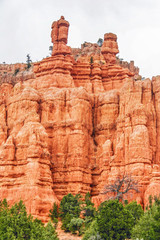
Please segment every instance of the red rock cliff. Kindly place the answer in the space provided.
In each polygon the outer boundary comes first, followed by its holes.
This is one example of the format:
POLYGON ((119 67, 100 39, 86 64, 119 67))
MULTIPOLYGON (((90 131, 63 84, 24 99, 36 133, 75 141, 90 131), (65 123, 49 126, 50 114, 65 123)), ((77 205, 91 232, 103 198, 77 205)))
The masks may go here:
POLYGON ((138 70, 132 64, 121 64, 115 59, 118 52, 117 35, 110 33, 104 35, 104 41, 101 48, 94 44, 86 44, 82 49, 72 50, 67 45, 69 23, 63 18, 53 23, 51 36, 53 44, 52 56, 34 64, 34 69, 24 72, 24 65, 18 66, 21 72, 13 77, 16 66, 1 65, 0 110, 0 182, 1 188, 0 195, 1 199, 7 198, 10 203, 23 199, 29 212, 47 222, 49 210, 54 202, 59 200, 67 193, 91 193, 95 202, 102 201, 102 194, 105 184, 111 182, 119 175, 128 174, 138 181, 140 188, 140 193, 132 194, 132 198, 146 206, 150 194, 159 195, 160 191, 160 89, 160 77, 154 77, 152 81, 148 79, 135 81, 134 76, 138 74, 138 70), (76 58, 71 53, 76 53, 76 58))

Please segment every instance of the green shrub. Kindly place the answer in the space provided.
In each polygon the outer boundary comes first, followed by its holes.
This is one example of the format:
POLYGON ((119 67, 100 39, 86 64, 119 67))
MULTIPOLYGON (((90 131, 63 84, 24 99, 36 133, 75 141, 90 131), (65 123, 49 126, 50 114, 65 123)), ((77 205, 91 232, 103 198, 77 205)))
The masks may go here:
POLYGON ((87 230, 90 226, 91 224, 94 220, 94 218, 87 216, 84 218, 84 222, 85 230, 87 230))
POLYGON ((155 233, 153 227, 153 225, 156 225, 156 223, 153 216, 150 211, 146 211, 144 214, 137 223, 134 227, 133 227, 131 236, 133 240, 139 239, 150 240, 155 240, 158 238, 155 238, 155 233))
POLYGON ((69 229, 70 220, 71 221, 73 217, 74 219, 74 215, 73 215, 69 213, 68 212, 65 216, 65 218, 64 216, 62 220, 62 224, 61 228, 67 232, 71 231, 69 229))
POLYGON ((27 61, 26 59, 27 64, 26 68, 27 70, 32 66, 31 63, 32 62, 31 58, 29 54, 27 54, 27 61))
POLYGON ((93 56, 91 56, 90 60, 90 64, 93 64, 94 60, 93 61, 93 56))
POLYGON ((101 47, 103 43, 103 39, 101 38, 99 38, 97 42, 97 43, 99 46, 100 47, 101 47))
POLYGON ((81 196, 80 194, 76 194, 74 197, 70 192, 68 195, 64 196, 62 200, 61 201, 59 210, 60 212, 60 216, 62 220, 64 219, 67 214, 71 214, 76 217, 79 217, 80 215, 81 209, 80 204, 81 206, 81 202, 80 200, 81 196))
POLYGON ((70 192, 68 195, 64 196, 62 200, 61 201, 59 211, 60 211, 60 215, 62 222, 62 229, 66 231, 70 231, 69 225, 73 217, 74 218, 79 218, 81 210, 81 207, 82 201, 80 200, 81 196, 80 194, 76 194, 74 197, 70 192))
POLYGON ((96 209, 91 205, 87 206, 86 205, 83 209, 84 213, 83 212, 84 217, 89 217, 94 218, 95 216, 96 209))
POLYGON ((93 220, 91 224, 90 225, 90 226, 86 231, 82 239, 83 240, 100 239, 102 239, 100 236, 99 231, 98 233, 98 228, 97 221, 95 220, 93 220))
POLYGON ((132 215, 134 219, 134 226, 140 218, 144 213, 144 212, 141 205, 139 203, 138 205, 136 201, 133 201, 131 202, 125 206, 125 210, 126 208, 132 215))
POLYGON ((16 68, 13 75, 16 76, 17 74, 20 70, 20 68, 16 68))
POLYGON ((63 197, 62 201, 61 201, 59 210, 60 214, 59 214, 61 218, 62 222, 62 229, 66 231, 70 231, 75 234, 76 233, 78 233, 80 235, 89 227, 93 220, 95 216, 96 211, 93 205, 95 205, 91 202, 91 198, 90 193, 88 193, 85 195, 85 199, 83 201, 81 200, 82 196, 78 194, 74 196, 71 194, 69 194, 63 197), (83 215, 83 218, 80 218, 80 213, 82 217, 83 215))
POLYGON ((58 206, 55 202, 53 205, 53 208, 49 210, 49 216, 54 224, 55 229, 57 227, 59 214, 58 210, 58 206))
POLYGON ((91 201, 91 196, 89 192, 87 192, 85 196, 84 202, 86 205, 87 206, 93 206, 94 205, 91 201))
POLYGON ((83 226, 84 220, 80 218, 72 218, 69 224, 69 231, 73 233, 71 234, 76 234, 78 230, 79 235, 82 235, 83 231, 83 226))
POLYGON ((106 240, 114 239, 118 240, 122 240, 130 237, 131 230, 134 224, 134 220, 132 215, 131 214, 128 210, 124 208, 123 204, 117 200, 110 200, 105 202, 100 206, 99 211, 97 217, 97 221, 98 231, 102 238, 106 240))
POLYGON ((147 240, 156 240, 160 239, 160 202, 159 200, 155 198, 155 202, 152 206, 152 199, 150 196, 149 201, 149 209, 146 211, 145 212, 137 223, 132 230, 132 235, 131 235, 133 240, 138 239, 136 238, 147 240))
POLYGON ((91 196, 89 192, 87 193, 86 193, 82 209, 83 215, 85 222, 84 221, 85 229, 87 229, 88 228, 94 219, 96 215, 96 210, 93 203, 91 201, 91 196))
POLYGON ((45 230, 43 234, 43 240, 58 240, 57 235, 56 231, 55 233, 55 229, 52 225, 50 221, 45 228, 45 230))
POLYGON ((57 235, 54 228, 51 224, 48 224, 45 228, 41 221, 37 219, 33 219, 32 215, 27 215, 26 208, 22 201, 19 202, 14 205, 10 208, 8 205, 6 200, 3 200, 0 204, 0 239, 6 240, 10 239, 11 240, 20 240, 24 239, 29 240, 47 240, 51 239, 54 240, 58 240, 57 235))
POLYGON ((53 207, 51 210, 48 211, 50 212, 49 217, 52 219, 50 220, 54 220, 54 219, 59 217, 58 209, 58 205, 55 203, 54 202, 53 207))

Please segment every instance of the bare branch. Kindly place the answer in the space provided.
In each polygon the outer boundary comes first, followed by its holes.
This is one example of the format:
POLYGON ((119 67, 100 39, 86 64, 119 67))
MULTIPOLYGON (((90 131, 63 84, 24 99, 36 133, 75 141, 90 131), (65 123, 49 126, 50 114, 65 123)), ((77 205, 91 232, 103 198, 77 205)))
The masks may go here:
POLYGON ((117 200, 123 199, 124 195, 128 193, 130 191, 134 191, 138 193, 139 192, 138 188, 138 184, 132 177, 127 175, 128 174, 124 174, 122 177, 118 176, 114 183, 112 184, 106 185, 102 194, 110 193, 115 195, 114 198, 115 199, 119 199, 117 200))

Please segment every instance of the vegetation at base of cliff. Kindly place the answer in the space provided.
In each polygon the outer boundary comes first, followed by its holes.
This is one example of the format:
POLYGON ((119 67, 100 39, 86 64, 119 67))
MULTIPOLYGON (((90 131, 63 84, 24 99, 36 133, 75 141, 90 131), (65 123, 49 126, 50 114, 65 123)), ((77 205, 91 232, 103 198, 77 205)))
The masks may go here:
POLYGON ((132 230, 132 234, 131 235, 133 240, 139 239, 148 240, 156 240, 160 239, 160 200, 155 197, 154 199, 154 203, 152 203, 152 199, 150 196, 149 202, 150 202, 149 206, 142 217, 139 220, 133 228, 132 230))
POLYGON ((41 221, 37 219, 33 219, 32 215, 27 215, 26 208, 22 201, 20 201, 11 207, 10 208, 5 198, 4 200, 0 202, 0 239, 5 240, 16 240, 16 239, 20 240, 24 239, 29 240, 29 239, 34 240, 58 240, 57 235, 54 228, 51 223, 51 222, 48 223, 46 227, 44 227, 44 225, 41 221))
MULTIPOLYGON (((111 199, 102 203, 96 211, 94 205, 91 201, 91 197, 88 192, 84 198, 79 194, 73 196, 71 193, 65 196, 64 196, 60 204, 59 211, 59 217, 62 222, 62 229, 73 234, 81 235, 83 234, 82 240, 109 240, 113 239, 120 240, 130 239, 135 240, 139 239, 148 240, 155 240, 160 239, 160 201, 156 197, 154 200, 154 205, 152 202, 152 197, 149 198, 149 205, 144 212, 140 204, 135 201, 128 203, 128 201, 124 201, 123 203, 117 199, 111 199)), ((51 219, 55 219, 53 215, 57 216, 57 207, 54 206, 55 211, 51 210, 52 214, 54 212, 51 219)))
POLYGON ((89 193, 86 194, 84 199, 82 201, 82 197, 79 193, 74 196, 70 193, 68 195, 64 196, 60 203, 59 214, 60 217, 62 222, 62 229, 66 231, 67 232, 71 232, 72 234, 76 234, 81 235, 86 231, 95 217, 96 211, 95 207, 92 205, 94 205, 91 201, 91 197, 89 193))
POLYGON ((59 209, 62 222, 62 229, 66 231, 71 232, 74 234, 78 232, 79 234, 80 236, 82 232, 83 231, 81 231, 83 223, 82 219, 80 218, 81 208, 82 201, 81 200, 82 196, 80 194, 76 194, 74 197, 72 194, 67 194, 69 195, 64 196, 60 204, 60 209, 59 209), (73 221, 74 218, 74 223, 73 221))
POLYGON ((98 210, 97 219, 96 217, 98 232, 99 232, 102 239, 110 240, 111 239, 118 239, 116 240, 130 238, 131 232, 131 230, 134 225, 134 219, 132 214, 124 207, 122 203, 117 200, 108 200, 110 201, 105 201, 100 207, 98 210))
POLYGON ((59 214, 58 206, 55 202, 53 205, 53 208, 49 210, 49 217, 50 217, 52 222, 54 223, 54 227, 56 228, 57 227, 59 214))
MULTIPOLYGON (((128 203, 126 200, 124 205, 117 199, 113 200, 109 200, 104 202, 99 206, 98 210, 95 209, 94 205, 91 201, 91 197, 88 192, 83 199, 80 194, 73 196, 70 192, 68 195, 64 196, 60 203, 59 212, 59 216, 62 222, 62 229, 67 232, 71 232, 73 234, 83 235, 83 240, 93 239, 97 239, 101 240, 104 239, 108 240, 113 239, 122 240, 126 238, 130 238, 132 229, 139 220, 143 215, 143 210, 141 206, 135 202, 128 203)), ((54 205, 50 213, 52 213, 52 219, 54 219, 58 216, 57 213, 57 207, 54 205)))
POLYGON ((151 196, 149 200, 149 205, 145 211, 143 211, 142 207, 134 201, 130 203, 123 204, 117 200, 112 200, 106 201, 102 203, 97 211, 96 216, 85 233, 82 240, 91 240, 95 239, 104 240, 109 240, 114 239, 119 240, 123 240, 127 238, 134 240, 156 240, 160 239, 160 199, 155 198, 153 204, 151 200, 150 202, 151 196))
MULTIPOLYGON (((130 239, 135 240, 139 239, 148 240, 155 240, 160 239, 160 200, 155 197, 153 202, 151 195, 149 198, 149 205, 144 212, 141 205, 134 201, 129 203, 126 201, 123 203, 117 199, 105 201, 101 204, 97 210, 95 209, 94 205, 91 201, 91 198, 88 192, 84 198, 79 194, 74 196, 71 194, 64 196, 58 210, 58 205, 54 204, 52 209, 50 211, 49 215, 52 221, 57 224, 58 220, 61 219, 62 223, 62 229, 73 234, 81 235, 84 234, 82 240, 109 240, 113 239, 120 240, 130 239)), ((58 238, 52 223, 50 221, 46 226, 39 220, 34 218, 30 215, 27 214, 25 205, 20 201, 12 206, 10 207, 5 199, 0 202, 0 239, 5 240, 20 240, 24 239, 39 240, 58 240, 58 238)))

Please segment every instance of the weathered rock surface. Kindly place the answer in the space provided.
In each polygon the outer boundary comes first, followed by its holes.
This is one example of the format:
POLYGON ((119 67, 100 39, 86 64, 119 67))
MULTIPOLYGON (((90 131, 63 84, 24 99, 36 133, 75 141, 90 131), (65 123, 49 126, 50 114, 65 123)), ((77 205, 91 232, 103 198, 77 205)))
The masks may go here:
POLYGON ((131 175, 139 184, 140 193, 128 195, 129 200, 135 199, 145 207, 148 202, 148 195, 160 195, 160 88, 160 77, 154 77, 152 81, 148 79, 135 81, 134 75, 138 75, 138 69, 134 67, 133 61, 129 64, 121 64, 115 59, 118 52, 117 35, 109 33, 105 35, 102 47, 87 43, 82 49, 74 50, 67 46, 67 42, 69 23, 63 18, 53 23, 51 36, 53 44, 52 56, 34 64, 34 68, 23 74, 26 68, 22 65, 10 66, 5 64, 0 66, 1 75, 0 100, 0 190, 0 199, 7 198, 10 204, 20 199, 24 200, 29 212, 47 222, 49 210, 54 202, 58 202, 65 194, 70 193, 74 194, 91 192, 94 202, 98 205, 106 196, 102 195, 104 186, 113 181, 118 176, 125 174, 131 175), (18 67, 21 71, 15 76, 14 83, 11 79, 18 67))

